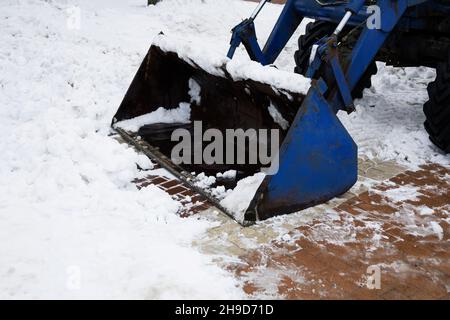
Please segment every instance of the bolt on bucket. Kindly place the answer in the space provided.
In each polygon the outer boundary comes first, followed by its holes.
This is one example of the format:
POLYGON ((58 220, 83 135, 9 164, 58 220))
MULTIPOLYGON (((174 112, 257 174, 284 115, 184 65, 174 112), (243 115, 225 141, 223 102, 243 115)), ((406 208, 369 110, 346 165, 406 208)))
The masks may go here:
MULTIPOLYGON (((292 212, 328 200, 335 190, 326 195, 318 194, 313 190, 299 190, 295 182, 302 186, 309 183, 313 189, 319 184, 313 180, 323 161, 320 149, 329 147, 318 142, 319 151, 313 147, 315 138, 329 140, 326 136, 334 131, 329 128, 338 125, 334 114, 328 120, 328 128, 322 130, 320 123, 328 114, 319 110, 301 110, 310 81, 301 76, 263 66, 251 61, 239 62, 219 56, 207 56, 193 45, 168 40, 163 35, 152 45, 131 84, 113 120, 113 127, 130 143, 138 147, 153 160, 168 170, 192 189, 205 197, 216 207, 242 224, 246 225, 277 215, 292 212), (213 185, 202 183, 205 176, 215 177, 213 185), (305 156, 298 148, 302 148, 311 154, 305 156), (309 146, 305 146, 294 138, 306 141, 309 146), (302 182, 298 172, 306 176, 306 180, 302 182), (299 127, 305 132, 296 135, 299 127), (302 124, 302 118, 311 123, 302 124), (318 161, 315 169, 312 161, 318 161), (293 123, 296 129, 292 130, 293 123)), ((340 149, 339 142, 329 150, 340 149)), ((341 170, 337 164, 333 170, 341 170)), ((337 191, 343 194, 345 188, 337 191)))

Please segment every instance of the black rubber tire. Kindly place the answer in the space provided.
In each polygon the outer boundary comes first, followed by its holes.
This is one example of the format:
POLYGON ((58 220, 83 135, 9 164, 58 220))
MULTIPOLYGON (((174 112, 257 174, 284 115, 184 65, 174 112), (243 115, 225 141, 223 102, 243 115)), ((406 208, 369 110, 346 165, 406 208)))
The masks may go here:
MULTIPOLYGON (((332 34, 336 27, 335 24, 325 21, 315 21, 317 22, 312 22, 307 25, 305 34, 301 36, 298 41, 298 45, 299 49, 295 53, 294 57, 296 65, 294 72, 305 76, 309 65, 309 61, 312 46, 319 40, 325 36, 332 34)), ((372 87, 371 77, 377 73, 377 67, 375 62, 372 62, 352 92, 352 96, 354 99, 358 99, 362 98, 364 89, 372 87)), ((313 78, 319 78, 319 74, 313 78)))
POLYGON ((429 135, 432 142, 438 147, 446 153, 450 153, 450 50, 449 52, 447 62, 442 62, 438 64, 436 69, 437 75, 435 81, 429 84, 428 89, 429 101, 425 103, 423 109, 426 117, 425 128, 429 135))
POLYGON ((311 49, 314 44, 324 36, 332 34, 335 28, 335 25, 331 23, 323 21, 315 21, 307 24, 305 34, 299 37, 298 42, 298 51, 295 52, 294 57, 296 66, 294 72, 305 76, 309 65, 309 60, 311 53, 311 49))

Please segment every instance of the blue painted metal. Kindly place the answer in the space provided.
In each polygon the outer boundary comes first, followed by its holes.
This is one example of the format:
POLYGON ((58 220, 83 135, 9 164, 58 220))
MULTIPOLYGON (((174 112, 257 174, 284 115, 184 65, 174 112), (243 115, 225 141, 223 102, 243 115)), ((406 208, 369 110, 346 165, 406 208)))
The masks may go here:
POLYGON ((247 19, 243 21, 232 30, 232 38, 230 44, 230 48, 227 55, 229 58, 233 58, 236 48, 242 43, 243 43, 249 55, 252 60, 257 61, 264 65, 269 64, 266 57, 260 48, 257 41, 254 23, 253 19, 247 19))
POLYGON ((335 77, 338 89, 343 102, 342 109, 350 112, 354 111, 353 99, 351 94, 351 90, 348 83, 343 71, 337 55, 333 55, 330 60, 330 64, 332 68, 334 77, 335 77))
POLYGON ((381 25, 381 29, 368 29, 366 25, 363 31, 355 46, 349 59, 346 63, 348 65, 346 73, 344 77, 336 52, 336 39, 330 36, 320 40, 317 44, 319 48, 316 56, 308 71, 308 75, 311 76, 319 69, 323 62, 327 62, 332 70, 336 80, 340 95, 336 92, 329 100, 330 105, 333 107, 336 113, 340 110, 351 111, 352 109, 351 92, 354 88, 386 40, 390 33, 397 24, 408 7, 408 0, 400 0, 393 6, 391 0, 379 0, 377 4, 379 5, 383 14, 383 19, 381 25))
POLYGON ((357 14, 361 9, 364 5, 366 0, 351 0, 353 1, 349 1, 348 4, 345 5, 345 11, 350 11, 354 14, 357 14))
POLYGON ((259 188, 245 215, 245 221, 262 220, 277 215, 294 212, 329 200, 349 190, 357 180, 357 147, 349 134, 336 116, 334 111, 323 97, 324 83, 316 82, 308 94, 294 121, 280 150, 280 164, 278 173, 272 176, 267 176, 259 188))
MULTIPOLYGON (((396 6, 392 6, 392 2, 389 0, 379 0, 378 4, 386 14, 386 20, 383 20, 381 29, 369 29, 365 27, 360 37, 355 46, 349 59, 345 79, 350 90, 353 90, 369 65, 383 45, 392 30, 407 8, 407 0, 398 0, 396 6)), ((330 104, 335 109, 336 113, 340 110, 345 110, 341 97, 335 94, 328 99, 330 104)))
POLYGON ((242 43, 245 47, 251 59, 259 62, 265 66, 274 62, 284 48, 291 37, 298 27, 303 18, 295 7, 296 1, 292 0, 288 0, 263 50, 261 50, 258 44, 253 21, 252 19, 246 19, 238 25, 232 30, 232 37, 230 49, 227 56, 231 59, 232 58, 237 47, 242 43))
POLYGON ((272 64, 276 59, 284 48, 302 21, 303 17, 299 11, 295 9, 295 5, 296 1, 292 1, 288 0, 274 28, 269 37, 265 46, 264 45, 263 53, 265 57, 268 64, 272 64))

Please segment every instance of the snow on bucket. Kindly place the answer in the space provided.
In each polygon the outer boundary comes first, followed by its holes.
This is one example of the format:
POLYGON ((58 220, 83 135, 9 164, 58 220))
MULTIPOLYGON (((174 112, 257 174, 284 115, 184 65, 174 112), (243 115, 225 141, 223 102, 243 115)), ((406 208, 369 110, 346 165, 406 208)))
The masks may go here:
MULTIPOLYGON (((129 138, 144 140, 154 151, 151 157, 164 158, 163 165, 180 174, 194 173, 193 178, 184 177, 191 187, 202 190, 217 207, 241 222, 254 194, 263 180, 265 175, 259 171, 267 164, 256 157, 257 161, 249 161, 255 153, 260 154, 262 143, 252 149, 252 142, 256 133, 256 139, 262 140, 263 133, 267 133, 264 143, 268 145, 281 145, 310 85, 310 81, 302 76, 278 70, 273 67, 264 67, 256 62, 231 60, 220 54, 206 53, 193 43, 168 38, 160 35, 151 47, 132 82, 113 120, 113 127, 127 134, 129 138), (180 138, 182 134, 189 135, 187 143, 193 148, 187 152, 184 148, 174 160, 173 151, 179 146, 180 138), (237 132, 244 135, 244 146, 240 145, 237 132), (207 150, 214 161, 204 158, 207 150), (215 148, 211 153, 211 143, 215 143, 215 148), (234 129, 234 137, 228 134, 234 129), (224 172, 235 172, 231 176, 224 172), (234 155, 230 158, 230 149, 234 155)), ((270 157, 276 156, 279 150, 270 150, 270 157)))

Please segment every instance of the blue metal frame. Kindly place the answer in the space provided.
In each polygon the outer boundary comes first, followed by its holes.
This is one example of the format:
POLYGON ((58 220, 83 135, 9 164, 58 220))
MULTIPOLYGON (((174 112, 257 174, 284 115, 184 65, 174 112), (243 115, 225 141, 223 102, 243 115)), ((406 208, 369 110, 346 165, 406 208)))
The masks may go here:
MULTIPOLYGON (((338 23, 342 18, 351 5, 359 1, 353 0, 346 4, 327 6, 322 6, 315 0, 288 0, 262 51, 257 41, 254 23, 252 19, 245 20, 233 29, 233 33, 230 50, 227 57, 232 58, 237 47, 242 43, 246 46, 247 51, 252 59, 259 62, 264 65, 272 64, 277 58, 304 18, 310 18, 338 23)), ((450 5, 441 4, 431 0, 408 0, 406 2, 408 9, 396 23, 405 30, 412 29, 422 29, 426 28, 426 23, 424 18, 429 16, 430 12, 438 12, 441 14, 450 14, 450 5)), ((347 25, 356 26, 363 24, 369 16, 367 13, 367 7, 361 6, 357 14, 353 15, 347 25)), ((382 9, 396 6, 396 1, 390 0, 390 5, 383 2, 378 4, 382 9)))

